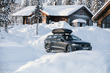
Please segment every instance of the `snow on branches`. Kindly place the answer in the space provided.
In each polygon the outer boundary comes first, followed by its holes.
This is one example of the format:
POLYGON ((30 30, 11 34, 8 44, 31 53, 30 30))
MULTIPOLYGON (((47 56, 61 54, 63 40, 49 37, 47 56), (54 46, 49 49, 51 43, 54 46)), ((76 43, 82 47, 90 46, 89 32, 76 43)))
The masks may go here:
POLYGON ((5 24, 5 31, 8 32, 7 30, 7 26, 9 21, 8 16, 9 12, 11 12, 10 6, 12 2, 13 3, 16 1, 14 0, 1 0, 0 3, 0 25, 4 26, 5 24))

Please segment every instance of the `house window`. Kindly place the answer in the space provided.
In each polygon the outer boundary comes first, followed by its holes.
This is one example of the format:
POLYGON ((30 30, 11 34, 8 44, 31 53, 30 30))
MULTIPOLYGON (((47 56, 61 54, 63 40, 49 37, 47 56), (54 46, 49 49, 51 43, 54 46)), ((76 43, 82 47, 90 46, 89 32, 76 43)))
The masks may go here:
POLYGON ((81 15, 83 15, 83 11, 81 9, 80 14, 81 15))
POLYGON ((80 27, 82 27, 82 23, 80 23, 80 27))
POLYGON ((62 19, 62 21, 65 21, 65 19, 62 19))
POLYGON ((61 21, 65 21, 65 18, 61 18, 61 21))
POLYGON ((108 15, 102 22, 102 23, 101 27, 104 28, 110 28, 110 15, 108 15))

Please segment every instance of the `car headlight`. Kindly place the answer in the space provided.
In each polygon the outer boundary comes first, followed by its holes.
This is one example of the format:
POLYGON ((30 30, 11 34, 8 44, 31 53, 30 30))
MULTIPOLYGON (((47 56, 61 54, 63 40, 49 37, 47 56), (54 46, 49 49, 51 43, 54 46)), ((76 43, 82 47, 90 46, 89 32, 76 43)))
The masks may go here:
POLYGON ((80 44, 71 44, 74 46, 80 46, 80 44))
POLYGON ((92 44, 89 45, 92 46, 92 44))

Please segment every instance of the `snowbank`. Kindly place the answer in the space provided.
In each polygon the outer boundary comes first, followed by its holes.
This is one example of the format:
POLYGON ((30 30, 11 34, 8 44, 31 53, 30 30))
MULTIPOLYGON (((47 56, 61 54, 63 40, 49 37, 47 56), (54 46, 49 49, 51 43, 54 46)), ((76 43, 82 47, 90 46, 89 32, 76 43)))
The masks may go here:
POLYGON ((110 38, 110 33, 101 28, 94 26, 95 27, 91 26, 86 26, 88 27, 75 28, 71 30, 73 30, 73 34, 81 38, 82 40, 90 42, 92 44, 93 50, 98 50, 102 51, 100 50, 105 51, 106 50, 107 52, 110 48, 110 44, 109 46, 110 40, 109 36, 110 38), (107 49, 104 49, 105 48, 107 49))
POLYGON ((110 56, 110 54, 108 55, 106 55, 102 53, 87 51, 76 51, 78 52, 66 53, 67 54, 63 53, 53 54, 48 54, 44 56, 43 56, 39 59, 34 60, 36 61, 31 61, 29 62, 25 65, 19 68, 16 72, 17 73, 37 73, 35 72, 40 73, 109 73, 110 71, 110 59, 107 60, 109 61, 106 61, 108 57, 105 56, 110 56))
POLYGON ((17 25, 15 26, 11 29, 9 29, 9 33, 0 32, 0 72, 3 73, 3 72, 6 73, 6 72, 11 73, 14 71, 16 73, 109 73, 110 71, 110 58, 109 60, 110 52, 110 32, 101 28, 95 26, 77 27, 73 27, 69 26, 69 24, 65 22, 56 22, 49 25, 43 24, 39 24, 39 35, 36 35, 36 24, 34 25, 17 25), (47 54, 44 48, 44 41, 47 36, 51 34, 51 30, 57 28, 67 28, 72 30, 73 32, 72 34, 77 36, 81 38, 83 40, 92 43, 93 50, 91 51, 77 51, 69 53, 62 53, 64 52, 58 53, 53 53, 47 54), (8 67, 7 63, 10 64, 8 67), (13 61, 14 63, 14 64, 12 63, 13 61))
POLYGON ((106 29, 108 28, 104 29, 109 32, 110 32, 110 29, 106 29))
POLYGON ((77 22, 86 23, 86 20, 82 19, 76 19, 71 22, 77 22))

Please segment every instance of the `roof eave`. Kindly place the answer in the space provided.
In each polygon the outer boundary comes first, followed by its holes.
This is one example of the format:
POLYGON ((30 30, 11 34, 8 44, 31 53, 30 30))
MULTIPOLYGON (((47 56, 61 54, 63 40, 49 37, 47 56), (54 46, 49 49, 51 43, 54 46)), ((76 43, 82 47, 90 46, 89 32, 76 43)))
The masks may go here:
POLYGON ((98 17, 104 10, 110 3, 110 0, 104 4, 97 12, 98 13, 94 14, 94 16, 92 18, 93 21, 98 19, 98 17))

